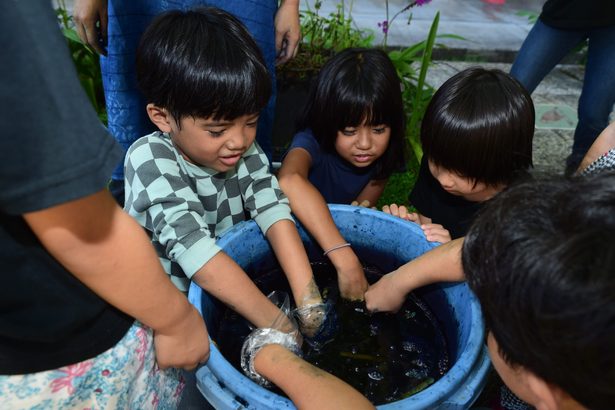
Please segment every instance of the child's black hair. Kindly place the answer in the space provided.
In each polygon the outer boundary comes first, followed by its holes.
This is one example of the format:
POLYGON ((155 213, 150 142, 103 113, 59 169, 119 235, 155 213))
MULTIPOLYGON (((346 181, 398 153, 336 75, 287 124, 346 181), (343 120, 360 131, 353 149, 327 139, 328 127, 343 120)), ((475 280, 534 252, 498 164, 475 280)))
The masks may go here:
POLYGON ((402 168, 404 163, 404 147, 405 122, 400 81, 392 62, 384 51, 378 49, 358 48, 351 48, 342 51, 327 61, 312 85, 303 115, 298 122, 298 129, 310 128, 321 148, 327 152, 335 152, 335 143, 338 132, 348 127, 355 127, 364 123, 373 126, 387 124, 391 130, 389 144, 385 152, 376 162, 375 178, 386 178, 393 172, 402 168))
POLYGON ((147 102, 166 109, 178 123, 181 118, 189 116, 194 117, 232 120, 241 116, 259 113, 266 104, 271 94, 271 81, 261 53, 256 43, 240 21, 226 12, 216 8, 210 7, 186 11, 170 11, 157 16, 142 35, 137 52, 136 69, 139 86, 147 102))
POLYGON ((522 183, 505 190, 487 203, 476 218, 464 241, 462 256, 463 269, 470 287, 479 299, 486 324, 498 344, 500 354, 511 367, 522 366, 547 382, 559 387, 588 409, 611 409, 615 399, 615 240, 615 174, 605 174, 589 179, 560 179, 522 183))
POLYGON ((522 85, 508 74, 496 69, 491 70, 474 67, 462 71, 447 80, 437 91, 428 105, 421 126, 421 143, 425 157, 438 166, 472 180, 492 186, 508 185, 519 176, 527 173, 532 166, 532 145, 534 130, 534 107, 530 96, 522 85))

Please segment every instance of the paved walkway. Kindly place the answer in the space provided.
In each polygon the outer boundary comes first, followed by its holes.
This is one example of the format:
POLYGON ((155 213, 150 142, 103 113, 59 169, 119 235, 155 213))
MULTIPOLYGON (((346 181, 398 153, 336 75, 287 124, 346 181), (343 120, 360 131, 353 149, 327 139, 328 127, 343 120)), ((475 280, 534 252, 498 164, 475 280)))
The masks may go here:
MULTIPOLYGON (((387 43, 391 46, 405 46, 421 41, 426 38, 436 12, 440 12, 439 34, 453 34, 461 36, 466 40, 442 38, 438 40, 439 43, 453 49, 487 52, 499 51, 513 53, 517 51, 531 27, 526 16, 518 16, 519 12, 539 13, 543 3, 535 0, 498 0, 504 4, 494 4, 497 0, 433 0, 430 3, 411 9, 412 18, 410 24, 407 24, 409 12, 399 15, 390 26, 387 43)), ((338 3, 344 3, 346 10, 350 10, 353 20, 358 27, 374 31, 378 43, 384 36, 376 23, 386 20, 385 0, 322 0, 321 15, 325 16, 336 9, 338 3)), ((389 0, 389 21, 400 10, 410 2, 409 0, 389 0)), ((300 7, 313 9, 316 0, 302 0, 300 7)))

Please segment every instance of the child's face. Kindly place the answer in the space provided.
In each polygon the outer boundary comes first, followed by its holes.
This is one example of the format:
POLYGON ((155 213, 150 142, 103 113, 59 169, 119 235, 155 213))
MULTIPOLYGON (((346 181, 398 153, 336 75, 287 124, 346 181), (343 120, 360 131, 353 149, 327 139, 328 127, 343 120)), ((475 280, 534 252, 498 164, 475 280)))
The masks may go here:
POLYGON ((346 127, 344 130, 338 131, 335 144, 335 148, 338 154, 344 159, 356 167, 367 167, 376 161, 387 149, 390 137, 391 130, 389 126, 385 125, 370 126, 364 125, 356 127, 346 127))
POLYGON ((208 118, 199 118, 185 117, 180 120, 181 130, 173 119, 169 124, 171 128, 170 134, 173 142, 186 160, 192 163, 221 172, 225 172, 235 167, 242 155, 251 145, 255 140, 258 115, 246 115, 233 120, 215 120, 208 118))
POLYGON ((436 165, 430 160, 428 160, 429 169, 431 173, 438 181, 444 190, 453 195, 460 196, 467 200, 477 202, 482 202, 488 200, 500 191, 500 187, 493 187, 484 183, 475 181, 469 178, 461 176, 455 172, 443 168, 436 165))

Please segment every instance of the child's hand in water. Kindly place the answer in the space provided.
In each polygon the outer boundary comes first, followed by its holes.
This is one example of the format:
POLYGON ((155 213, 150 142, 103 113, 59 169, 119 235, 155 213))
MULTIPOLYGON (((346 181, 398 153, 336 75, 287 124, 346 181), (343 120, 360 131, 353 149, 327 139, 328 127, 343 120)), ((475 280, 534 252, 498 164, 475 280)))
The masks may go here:
POLYGON ((317 333, 319 329, 322 325, 325 319, 326 312, 326 308, 317 285, 313 279, 312 279, 306 287, 302 295, 296 300, 297 304, 297 308, 291 313, 297 320, 302 334, 304 334, 308 337, 310 337, 317 333))
POLYGON ((338 284, 341 296, 345 299, 355 301, 360 301, 364 299, 364 294, 368 287, 368 285, 363 268, 358 259, 355 259, 355 262, 345 267, 336 268, 337 272, 338 284))
POLYGON ((393 271, 393 272, 386 274, 375 283, 371 285, 365 294, 365 301, 367 309, 373 312, 397 312, 403 304, 407 296, 405 291, 399 285, 396 276, 400 273, 397 271, 393 271))
POLYGON ((258 383, 262 385, 269 385, 268 381, 255 371, 254 364, 254 359, 257 353, 265 346, 269 344, 279 344, 299 356, 301 356, 302 337, 298 330, 297 325, 290 311, 290 303, 287 293, 274 291, 268 297, 280 310, 279 315, 268 328, 258 328, 252 331, 245 340, 241 352, 241 366, 245 374, 258 383))
POLYGON ((437 224, 430 223, 428 224, 422 224, 421 227, 425 235, 427 240, 431 242, 435 242, 446 243, 451 241, 450 232, 441 225, 437 224))
POLYGON ((399 206, 396 204, 392 204, 390 205, 385 205, 382 207, 382 211, 388 214, 399 217, 406 220, 417 223, 420 223, 418 214, 413 212, 409 212, 405 206, 399 206))
POLYGON ((342 246, 335 247, 331 250, 325 253, 335 268, 337 273, 338 285, 342 298, 350 300, 360 301, 364 299, 364 294, 368 287, 368 283, 361 262, 352 249, 351 244, 347 243, 342 246))
POLYGON ((322 346, 330 341, 337 332, 338 325, 337 316, 332 304, 330 302, 299 307, 292 312, 296 318, 303 335, 305 336, 305 340, 312 346, 322 346))

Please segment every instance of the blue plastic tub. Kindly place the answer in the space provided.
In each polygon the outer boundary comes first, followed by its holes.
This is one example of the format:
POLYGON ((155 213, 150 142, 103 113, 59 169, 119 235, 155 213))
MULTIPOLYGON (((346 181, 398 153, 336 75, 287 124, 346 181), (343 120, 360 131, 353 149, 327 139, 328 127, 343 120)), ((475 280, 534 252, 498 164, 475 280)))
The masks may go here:
MULTIPOLYGON (((451 368, 443 377, 426 389, 408 398, 380 406, 379 409, 468 409, 482 391, 490 364, 484 343, 484 328, 478 302, 465 284, 439 284, 417 289, 417 294, 426 302, 440 321, 448 342, 451 368)), ((383 272, 387 272, 431 249, 434 245, 427 242, 421 230, 417 225, 374 210, 343 205, 330 205, 331 213, 343 236, 352 244, 353 248, 364 262, 379 267, 383 272)), ((212 342, 210 358, 206 366, 201 367, 196 373, 198 389, 216 409, 294 409, 292 402, 259 386, 234 368, 221 354, 212 342)), ((269 244, 254 221, 248 221, 235 226, 219 240, 219 244, 247 273, 266 272, 277 265, 269 244)), ((215 339, 218 323, 219 302, 215 301, 193 283, 189 291, 189 299, 203 315, 211 335, 215 339)), ((321 249, 313 243, 308 234, 299 226, 300 233, 312 261, 322 260, 321 249)))

